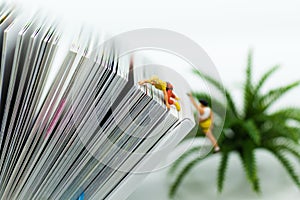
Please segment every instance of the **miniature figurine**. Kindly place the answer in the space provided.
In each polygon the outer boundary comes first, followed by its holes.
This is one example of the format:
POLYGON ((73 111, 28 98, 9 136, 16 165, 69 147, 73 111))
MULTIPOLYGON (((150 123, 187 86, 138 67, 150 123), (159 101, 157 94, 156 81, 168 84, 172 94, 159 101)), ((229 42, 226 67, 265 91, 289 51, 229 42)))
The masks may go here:
POLYGON ((202 130, 204 133, 209 139, 213 145, 214 147, 214 152, 218 152, 220 151, 220 147, 218 145, 217 141, 212 133, 213 123, 213 113, 207 101, 202 99, 199 99, 199 105, 196 103, 192 95, 193 94, 188 94, 192 103, 199 113, 199 125, 202 130))
POLYGON ((178 101, 179 99, 173 92, 173 86, 171 83, 164 81, 160 80, 157 76, 154 76, 147 80, 145 80, 139 81, 139 84, 142 85, 146 83, 148 83, 152 84, 156 88, 163 91, 165 104, 166 104, 167 108, 170 109, 170 105, 174 105, 176 107, 177 111, 180 111, 181 109, 180 105, 178 101), (173 100, 174 99, 176 100, 173 100))

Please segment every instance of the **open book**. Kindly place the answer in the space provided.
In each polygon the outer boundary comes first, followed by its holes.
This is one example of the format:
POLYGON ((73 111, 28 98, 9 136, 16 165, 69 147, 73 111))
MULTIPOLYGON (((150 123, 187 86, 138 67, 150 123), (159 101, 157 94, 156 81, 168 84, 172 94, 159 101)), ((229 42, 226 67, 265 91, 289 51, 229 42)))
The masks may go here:
POLYGON ((62 39, 61 34, 54 25, 36 20, 27 21, 17 17, 13 9, 2 5, 0 9, 0 51, 1 57, 0 64, 1 68, 0 93, 1 97, 0 118, 1 131, 0 138, 0 199, 83 199, 126 199, 146 174, 136 172, 149 172, 157 166, 187 134, 194 126, 193 116, 186 102, 184 88, 178 88, 177 93, 181 98, 182 109, 179 113, 173 106, 169 111, 165 106, 162 92, 149 85, 140 86, 137 82, 156 74, 165 80, 172 81, 162 69, 146 67, 142 69, 136 70, 135 58, 131 56, 120 56, 118 52, 118 44, 104 43, 91 37, 79 37, 73 41, 65 51, 60 51, 62 39), (58 66, 54 66, 55 60, 58 56, 64 58, 58 66), (59 70, 51 70, 56 67, 59 70))

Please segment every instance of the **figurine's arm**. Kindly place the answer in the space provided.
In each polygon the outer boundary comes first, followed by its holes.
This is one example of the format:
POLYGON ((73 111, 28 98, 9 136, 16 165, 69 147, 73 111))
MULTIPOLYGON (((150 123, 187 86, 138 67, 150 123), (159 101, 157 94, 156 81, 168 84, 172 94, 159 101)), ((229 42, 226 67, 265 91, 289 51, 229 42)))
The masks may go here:
POLYGON ((166 90, 163 90, 164 97, 165 103, 168 109, 170 109, 170 106, 168 100, 168 95, 166 90))
POLYGON ((189 96, 191 101, 194 106, 198 111, 201 115, 202 113, 203 115, 204 111, 196 102, 193 97, 191 93, 189 93, 188 96, 189 96))
POLYGON ((193 97, 191 93, 188 93, 188 97, 189 96, 192 103, 197 110, 198 108, 198 106, 193 97))
POLYGON ((211 131, 213 129, 214 121, 214 117, 212 109, 211 110, 210 114, 211 122, 211 127, 210 125, 211 131))

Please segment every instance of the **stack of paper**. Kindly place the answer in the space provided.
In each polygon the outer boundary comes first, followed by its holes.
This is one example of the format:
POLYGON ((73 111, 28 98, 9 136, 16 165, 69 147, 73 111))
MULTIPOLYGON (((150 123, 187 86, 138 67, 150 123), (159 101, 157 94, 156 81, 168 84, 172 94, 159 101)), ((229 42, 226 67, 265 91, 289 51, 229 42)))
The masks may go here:
POLYGON ((117 44, 102 43, 93 37, 89 37, 85 40, 80 37, 72 43, 66 53, 58 56, 62 36, 54 25, 36 20, 28 21, 16 17, 12 9, 2 5, 0 12, 1 93, 1 106, 0 121, 1 125, 0 146, 0 199, 125 199, 134 188, 144 175, 135 175, 134 171, 145 170, 150 171, 162 160, 189 131, 193 127, 192 114, 182 111, 178 112, 175 108, 167 109, 164 103, 162 92, 149 85, 140 86, 136 83, 141 79, 150 77, 152 72, 161 73, 159 69, 154 70, 144 69, 142 73, 135 70, 134 59, 128 56, 119 57, 117 44), (54 75, 54 61, 59 56, 64 58, 54 75), (50 86, 46 87, 50 79, 50 86))

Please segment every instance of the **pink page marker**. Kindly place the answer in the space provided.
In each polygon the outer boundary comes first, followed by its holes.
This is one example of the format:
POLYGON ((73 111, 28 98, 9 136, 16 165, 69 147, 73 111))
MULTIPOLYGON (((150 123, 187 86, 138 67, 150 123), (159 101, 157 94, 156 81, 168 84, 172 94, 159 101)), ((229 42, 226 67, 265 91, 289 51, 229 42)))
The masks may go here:
POLYGON ((47 130, 46 136, 47 138, 52 131, 53 131, 54 127, 58 120, 65 105, 66 101, 67 100, 63 99, 62 100, 59 105, 58 109, 55 114, 54 117, 51 122, 50 125, 47 130))

